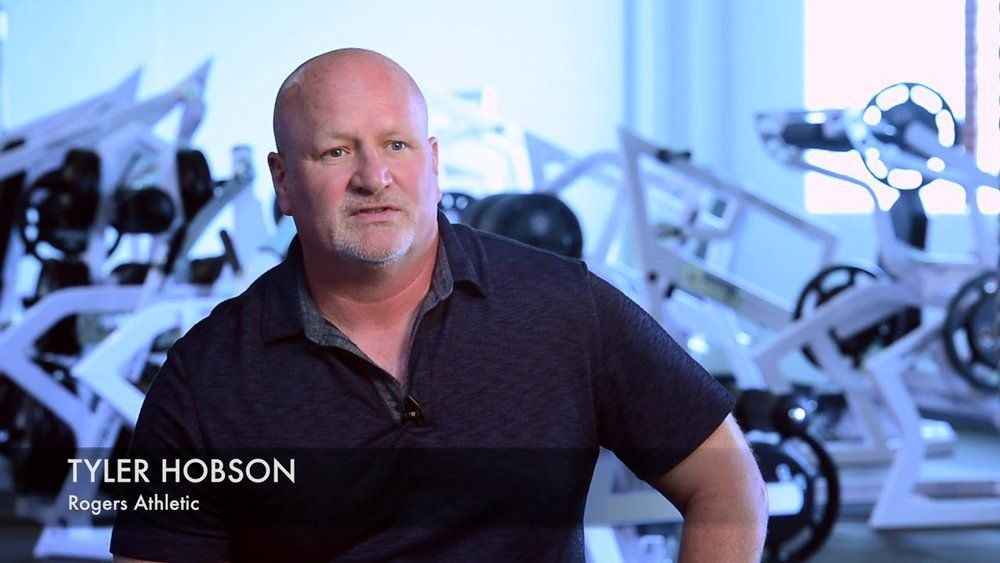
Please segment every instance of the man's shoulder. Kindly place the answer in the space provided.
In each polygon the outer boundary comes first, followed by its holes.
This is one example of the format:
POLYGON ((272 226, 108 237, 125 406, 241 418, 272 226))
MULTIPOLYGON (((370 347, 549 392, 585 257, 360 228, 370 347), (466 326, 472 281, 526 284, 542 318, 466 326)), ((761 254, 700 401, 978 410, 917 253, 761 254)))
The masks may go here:
POLYGON ((522 283, 533 284, 543 279, 549 287, 561 281, 572 284, 580 283, 586 280, 587 267, 583 260, 566 257, 519 242, 510 238, 485 231, 474 229, 465 225, 457 224, 453 226, 459 239, 467 249, 476 248, 480 251, 483 261, 487 263, 490 275, 494 282, 507 283, 522 283))
POLYGON ((280 264, 261 275, 240 294, 224 300, 217 304, 207 316, 196 323, 174 344, 174 351, 182 355, 184 360, 204 357, 210 353, 212 357, 223 358, 227 350, 231 350, 249 340, 259 342, 261 338, 262 316, 270 284, 275 283, 280 264))

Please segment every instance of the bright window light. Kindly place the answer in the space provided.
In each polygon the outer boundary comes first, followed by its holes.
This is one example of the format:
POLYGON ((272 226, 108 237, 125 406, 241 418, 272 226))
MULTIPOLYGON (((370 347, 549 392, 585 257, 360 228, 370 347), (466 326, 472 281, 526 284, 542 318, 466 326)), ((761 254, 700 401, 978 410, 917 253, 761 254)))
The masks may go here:
MULTIPOLYGON (((980 0, 977 13, 977 122, 978 126, 977 161, 980 168, 989 173, 996 175, 1000 172, 1000 137, 1000 58, 998 54, 1000 50, 1000 11, 995 0, 980 0)), ((996 214, 997 208, 993 207, 991 212, 996 214)))
MULTIPOLYGON (((911 0, 839 0, 806 0, 804 24, 804 107, 816 110, 844 108, 863 109, 873 96, 893 83, 922 83, 941 94, 959 121, 965 120, 965 2, 916 3, 911 0), (913 40, 920 37, 935 39, 931 41, 913 40)), ((977 164, 991 175, 1000 172, 1000 90, 1000 33, 1000 11, 995 0, 980 0, 977 15, 977 164)), ((873 211, 872 196, 862 188, 810 172, 804 177, 806 211, 823 214, 866 213, 873 211)), ((868 183, 877 194, 879 206, 886 209, 898 196, 894 190, 883 185, 867 171, 856 153, 808 156, 807 159, 868 183)), ((965 213, 964 189, 937 179, 921 189, 921 197, 928 214, 965 213)), ((910 98, 933 113, 939 103, 929 90, 903 87, 886 91, 877 101, 879 107, 888 108, 910 98)), ((976 194, 982 211, 996 214, 1000 205, 998 191, 983 188, 976 194)), ((949 117, 940 117, 941 142, 946 145, 956 144, 949 117)), ((866 123, 878 123, 882 113, 877 108, 861 116, 866 123)))

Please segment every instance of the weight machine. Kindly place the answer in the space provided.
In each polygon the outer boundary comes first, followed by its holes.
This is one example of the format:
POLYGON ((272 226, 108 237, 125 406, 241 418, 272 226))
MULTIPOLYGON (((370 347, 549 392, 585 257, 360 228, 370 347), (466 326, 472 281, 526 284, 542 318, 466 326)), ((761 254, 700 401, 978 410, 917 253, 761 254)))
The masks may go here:
MULTIPOLYGON (((232 204, 235 198, 254 197, 249 189, 251 175, 235 176, 223 185, 220 193, 204 206, 187 226, 177 260, 167 276, 154 278, 159 286, 153 289, 147 302, 138 304, 136 309, 71 368, 72 377, 92 391, 99 401, 92 417, 93 426, 105 432, 95 440, 78 442, 76 457, 86 457, 90 451, 107 452, 112 450, 117 435, 128 434, 135 425, 144 396, 143 376, 158 368, 167 344, 157 344, 166 335, 180 335, 208 314, 217 303, 232 294, 232 287, 242 287, 242 283, 233 283, 231 277, 248 275, 232 246, 227 245, 225 255, 208 259, 207 269, 196 260, 185 260, 192 242, 205 233, 205 228, 227 204, 232 204)), ((35 549, 36 556, 78 556, 84 552, 107 559, 111 527, 92 526, 85 521, 68 526, 47 524, 35 549)), ((66 480, 57 499, 74 493, 83 498, 99 497, 99 484, 89 482, 74 484, 66 480)), ((52 306, 54 317, 71 312, 57 305, 52 306)), ((236 158, 248 156, 241 149, 236 158)), ((240 166, 244 173, 250 168, 240 166)))
POLYGON ((1000 481, 994 472, 981 472, 970 478, 948 482, 921 482, 920 468, 928 452, 925 427, 921 425, 917 400, 928 400, 915 389, 922 382, 935 381, 936 401, 924 404, 941 411, 946 401, 954 408, 976 413, 995 424, 1000 423, 1000 405, 996 400, 996 335, 997 247, 977 203, 977 186, 995 187, 998 179, 979 170, 971 159, 954 146, 954 120, 941 97, 922 85, 907 83, 892 86, 877 94, 863 111, 786 112, 759 116, 759 130, 770 152, 792 166, 819 172, 862 186, 873 198, 881 262, 888 274, 865 285, 854 280, 829 292, 813 312, 788 326, 754 354, 774 388, 781 389, 779 366, 781 359, 807 346, 822 369, 842 386, 849 402, 855 398, 866 445, 893 455, 888 477, 880 487, 869 522, 876 529, 997 525, 1000 521, 1000 481), (881 210, 873 190, 860 180, 808 163, 801 153, 807 149, 859 151, 873 175, 901 191, 904 218, 913 223, 912 203, 918 188, 935 178, 950 179, 965 187, 976 246, 970 255, 944 256, 923 250, 918 238, 899 240, 899 226, 907 223, 881 210), (887 413, 899 432, 897 447, 892 447, 879 411, 887 413), (855 351, 844 344, 869 331, 855 351), (963 280, 968 280, 958 292, 954 290, 963 280))
MULTIPOLYGON (((708 296, 727 303, 761 327, 782 327, 791 316, 791 306, 779 297, 732 273, 733 242, 754 212, 782 224, 814 242, 818 249, 818 262, 825 265, 832 255, 835 240, 828 230, 691 164, 689 153, 675 153, 645 142, 626 130, 620 130, 621 153, 603 152, 575 161, 559 149, 532 136, 527 137, 537 192, 560 194, 587 176, 613 191, 608 213, 597 231, 596 242, 585 256, 590 266, 626 292, 683 343, 691 333, 700 330, 715 334, 703 321, 705 314, 697 296, 708 296), (641 169, 640 160, 646 156, 663 165, 655 171, 641 169), (676 306, 666 299, 678 290, 696 299, 680 298, 676 306), (554 163, 565 167, 560 175, 548 178, 547 170, 554 163), (633 230, 623 231, 626 224, 633 230)), ((742 369, 748 387, 756 387, 759 378, 742 369)), ((732 339, 728 333, 715 339, 723 344, 732 339)), ((745 362, 729 361, 737 365, 745 362)))
MULTIPOLYGON (((87 458, 112 452, 134 426, 150 376, 158 366, 155 356, 162 356, 173 335, 181 335, 203 317, 222 299, 230 295, 233 276, 245 273, 233 247, 226 244, 226 253, 220 257, 190 260, 186 258, 192 246, 222 209, 239 197, 254 197, 249 189, 252 173, 248 152, 240 147, 235 152, 237 175, 223 184, 217 195, 203 205, 181 229, 180 243, 172 261, 153 265, 140 286, 105 285, 63 289, 52 293, 27 311, 22 323, 0 335, 0 350, 23 351, 2 368, 24 374, 38 371, 27 353, 39 336, 68 316, 128 314, 113 330, 92 346, 69 369, 69 381, 74 381, 76 393, 62 393, 45 404, 63 423, 71 424, 68 414, 75 413, 71 428, 74 448, 67 457, 87 458)), ((107 558, 111 529, 105 526, 96 526, 88 514, 72 513, 63 507, 47 506, 36 515, 45 525, 34 551, 37 557, 63 556, 107 558)), ((72 483, 67 474, 56 498, 62 500, 72 493, 82 498, 99 498, 100 483, 72 483)), ((45 372, 36 374, 35 381, 43 380, 45 372)))
POLYGON ((0 228, 0 327, 6 326, 19 308, 15 291, 20 258, 23 254, 23 245, 18 237, 13 237, 15 216, 25 191, 25 184, 28 177, 36 178, 41 171, 56 166, 63 157, 63 152, 49 148, 54 145, 66 144, 63 139, 82 127, 89 121, 97 121, 133 103, 139 78, 137 71, 111 90, 8 132, 0 138, 0 179, 0 228))
POLYGON ((997 189, 997 178, 979 170, 971 158, 953 145, 958 129, 947 105, 934 90, 918 84, 905 83, 891 86, 876 95, 863 111, 790 112, 761 115, 757 122, 766 146, 775 157, 793 167, 818 172, 862 187, 873 199, 879 263, 883 267, 839 267, 840 271, 853 270, 847 282, 834 286, 818 275, 811 284, 819 295, 817 306, 868 278, 913 292, 916 301, 906 310, 853 334, 842 327, 838 331, 838 348, 858 366, 867 351, 885 347, 919 325, 923 316, 947 316, 947 335, 933 353, 936 370, 916 370, 907 377, 917 402, 926 410, 966 418, 971 415, 990 422, 996 415, 995 393, 1000 389, 995 331, 990 330, 989 302, 995 302, 995 284, 991 284, 989 272, 996 270, 998 259, 997 237, 979 208, 976 189, 997 189), (930 252, 924 249, 927 219, 916 190, 935 179, 950 180, 964 187, 975 248, 967 254, 930 252), (888 212, 882 209, 873 190, 864 181, 806 162, 804 151, 813 150, 857 151, 872 174, 899 190, 900 197, 888 212))
MULTIPOLYGON (((622 147, 628 178, 633 234, 645 292, 645 302, 654 318, 669 316, 686 329, 679 335, 704 334, 721 346, 739 389, 768 389, 787 394, 794 390, 775 365, 762 365, 756 355, 766 337, 761 337, 756 345, 744 330, 747 320, 762 329, 779 334, 792 323, 795 315, 791 303, 758 289, 703 258, 704 240, 731 234, 741 219, 735 212, 698 218, 707 214, 704 207, 687 215, 689 225, 709 225, 716 216, 721 226, 714 232, 708 229, 680 228, 680 235, 663 238, 650 217, 655 187, 642 172, 640 160, 663 163, 689 178, 702 178, 706 183, 714 178, 687 163, 684 155, 677 156, 622 130, 622 147)), ((838 429, 823 436, 831 454, 839 464, 887 463, 892 459, 893 437, 885 434, 869 393, 852 388, 844 390, 848 411, 859 416, 871 440, 860 444, 838 429)), ((791 213, 783 214, 780 209, 764 207, 774 215, 821 241, 820 267, 828 264, 833 248, 833 236, 791 213)), ((953 451, 955 436, 950 426, 935 421, 926 423, 925 437, 934 453, 943 454, 953 451)))
MULTIPOLYGON (((802 561, 821 546, 832 529, 840 505, 836 466, 820 444, 805 432, 809 409, 805 402, 794 396, 777 397, 767 392, 750 390, 740 394, 737 413, 761 461, 769 493, 770 529, 766 556, 768 561, 802 561)), ((547 200, 539 200, 537 205, 529 203, 528 195, 559 194, 584 177, 612 190, 616 202, 596 238, 598 242, 583 253, 591 270, 625 285, 635 295, 634 277, 623 273, 619 260, 627 249, 622 243, 620 231, 625 214, 613 212, 627 204, 629 193, 621 187, 625 179, 621 153, 600 152, 575 162, 566 152, 532 136, 528 136, 536 194, 491 197, 496 203, 484 208, 489 198, 469 207, 463 217, 473 224, 505 226, 499 232, 506 235, 529 234, 522 242, 530 242, 541 233, 530 233, 532 223, 541 231, 556 231, 546 238, 559 239, 559 233, 572 234, 580 228, 561 219, 562 212, 553 212, 547 200), (503 202, 516 202, 519 197, 527 209, 517 209, 503 202), (551 163, 564 169, 554 177, 548 173, 551 163), (531 219, 536 214, 546 217, 544 221, 531 219), (509 228, 521 221, 522 229, 509 228)), ((647 484, 634 480, 610 452, 601 452, 587 502, 585 539, 589 558, 605 561, 659 561, 673 556, 671 542, 658 533, 666 527, 674 529, 681 520, 680 514, 647 484)), ((673 201, 678 217, 692 217, 705 200, 690 195, 673 201)), ((674 322, 672 310, 662 311, 662 322, 668 329, 674 322)), ((705 243, 701 245, 702 259, 707 252, 705 243)))
MULTIPOLYGON (((182 109, 176 143, 181 146, 187 145, 203 114, 202 94, 209 67, 206 63, 171 90, 140 104, 132 103, 138 79, 137 72, 109 92, 7 135, 12 147, 0 154, 0 178, 6 178, 0 196, 13 205, 3 208, 9 214, 0 225, 0 236, 8 236, 14 222, 13 214, 27 197, 48 198, 48 223, 32 225, 28 230, 37 235, 37 228, 50 228, 53 239, 64 245, 79 246, 82 241, 65 239, 59 232, 82 232, 70 223, 87 221, 86 214, 95 213, 102 222, 110 212, 111 202, 99 210, 92 208, 99 192, 96 186, 88 187, 88 194, 70 193, 64 178, 43 173, 60 168, 71 174, 84 174, 89 177, 103 172, 107 182, 100 190, 115 191, 118 187, 110 180, 113 174, 134 174, 133 178, 115 178, 122 181, 142 179, 138 174, 152 165, 148 162, 106 161, 100 164, 121 166, 116 170, 94 170, 93 160, 80 153, 69 156, 73 148, 92 147, 103 144, 106 151, 128 151, 129 138, 141 139, 149 154, 164 143, 149 130, 177 106, 182 109), (73 163, 63 162, 73 158, 73 163)), ((15 291, 20 260, 31 241, 22 236, 13 237, 0 248, 6 257, 3 266, 3 286, 0 290, 0 326, 17 318, 22 309, 21 298, 15 291)), ((116 202, 125 205, 151 204, 158 194, 150 190, 138 194, 128 190, 118 190, 131 201, 116 202)), ((100 241, 85 259, 92 266, 103 262, 104 243, 100 241)), ((172 165, 167 161, 152 166, 153 171, 160 167, 166 175, 172 165)), ((105 234, 94 229, 92 236, 99 238, 105 234)), ((170 194, 169 186, 164 186, 163 193, 170 194)), ((175 205, 181 203, 174 198, 170 202, 175 205)), ((61 254, 63 249, 56 249, 55 255, 61 254)))
MULTIPOLYGON (((51 267, 40 275, 38 302, 14 317, 15 322, 0 334, 0 370, 11 382, 3 387, 4 452, 11 458, 16 482, 43 496, 18 498, 19 511, 42 521, 45 527, 35 549, 36 556, 108 557, 109 528, 94 527, 91 517, 48 502, 45 497, 59 490, 56 498, 64 501, 71 492, 90 499, 98 494, 98 484, 73 484, 65 473, 65 458, 86 457, 93 451, 111 452, 134 423, 150 375, 150 345, 170 333, 180 334, 203 316, 234 286, 231 272, 241 272, 235 249, 256 241, 247 240, 234 244, 224 231, 221 235, 227 251, 222 257, 190 260, 187 254, 222 208, 231 202, 240 212, 236 226, 259 234, 262 229, 260 207, 247 188, 254 175, 247 148, 234 150, 234 177, 220 186, 212 180, 205 158, 197 151, 184 149, 200 120, 206 65, 174 89, 156 98, 95 116, 65 124, 50 147, 69 148, 57 169, 38 173, 18 205, 17 230, 23 250, 51 267), (166 142, 152 133, 152 127, 176 107, 182 114, 176 140, 166 142), (140 346, 140 353, 119 354, 123 347, 140 346), (115 326, 122 314, 139 313, 115 326), (116 241, 108 248, 107 235, 113 233, 116 241), (114 366, 117 379, 107 373, 114 366)), ((57 158, 26 145, 30 149, 0 156, 0 169, 37 169, 57 158)))

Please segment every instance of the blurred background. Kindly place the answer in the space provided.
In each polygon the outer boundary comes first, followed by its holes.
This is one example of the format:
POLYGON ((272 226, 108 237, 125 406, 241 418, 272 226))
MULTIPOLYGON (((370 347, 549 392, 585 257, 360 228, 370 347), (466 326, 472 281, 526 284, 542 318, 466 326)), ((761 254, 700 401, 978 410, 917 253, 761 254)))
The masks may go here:
MULTIPOLYGON (((841 475, 845 490, 869 490, 841 507, 837 526, 811 526, 821 545, 772 560, 981 560, 1000 552, 1000 503, 994 470, 1000 468, 997 434, 996 261, 1000 158, 1000 4, 995 0, 748 0, 338 1, 6 0, 0 25, 0 176, 24 175, 18 188, 5 183, 5 248, 0 372, 8 374, 4 421, 11 452, 41 446, 24 425, 26 395, 33 416, 52 421, 95 416, 96 422, 69 426, 78 448, 97 426, 126 432, 142 396, 134 350, 87 358, 134 313, 158 301, 149 292, 180 303, 187 317, 147 338, 140 363, 155 371, 158 338, 186 327, 212 304, 242 289, 271 262, 253 254, 262 247, 283 251, 265 157, 274 147, 270 116, 277 88, 293 68, 314 55, 346 46, 383 52, 409 71, 428 96, 432 133, 441 138, 442 188, 468 198, 451 210, 459 221, 468 205, 502 192, 550 194, 567 206, 576 220, 543 219, 541 229, 579 228, 583 259, 641 304, 708 368, 738 389, 792 390, 766 373, 784 341, 797 353, 780 363, 804 396, 801 410, 821 419, 829 395, 844 413, 868 412, 891 428, 879 438, 862 429, 857 443, 878 442, 885 459, 864 462, 865 476, 841 475), (898 401, 943 424, 941 480, 973 467, 976 485, 962 486, 961 500, 929 511, 976 514, 966 519, 895 520, 916 485, 879 495, 906 436, 934 431, 907 428, 909 414, 886 406, 898 401), (852 277, 829 288, 817 273, 835 264, 863 264, 866 276, 913 298, 884 305, 887 316, 904 306, 923 312, 887 337, 884 315, 833 341, 847 367, 821 352, 816 340, 834 329, 802 321, 862 284, 852 277), (143 286, 146 297, 128 296, 108 310, 78 312, 68 347, 41 344, 52 325, 30 310, 60 288, 116 285, 143 286), (66 179, 91 165, 98 185, 90 218, 66 220, 81 203, 46 206, 46 196, 75 190, 66 179), (927 116, 941 150, 914 145, 897 105, 927 116), (874 383, 884 370, 909 380, 912 393, 898 400, 874 383), (881 162, 920 173, 917 190, 876 174, 881 162), (844 395, 851 377, 868 381, 870 410, 844 395), (192 169, 206 185, 186 181, 176 150, 200 150, 192 169), (700 327, 694 319, 710 313, 735 322, 731 331, 700 327), (146 187, 153 177, 162 190, 128 200, 121 186, 146 187), (875 103, 877 93, 904 82, 902 101, 875 103), (944 393, 931 380, 947 379, 948 404, 923 402, 921 396, 944 393), (789 123, 814 126, 807 141, 789 133, 789 123), (79 156, 67 157, 73 149, 89 149, 101 159, 100 167, 79 156), (94 382, 104 376, 130 381, 129 391, 94 382), (860 340, 863 354, 843 344, 866 329, 879 330, 860 340), (592 168, 572 168, 600 153, 612 155, 592 168), (154 228, 157 205, 171 207, 162 228, 154 228), (75 276, 66 262, 87 263, 90 275, 75 276), (933 341, 945 326, 961 344, 933 341), (801 357, 805 341, 812 342, 819 359, 801 357), (201 289, 184 294, 177 273, 201 289), (895 536, 885 530, 936 529, 895 536), (144 263, 141 275, 117 266, 144 263), (704 225, 685 222, 686 212, 702 217, 704 225), (932 366, 913 377, 911 363, 932 366), (653 271, 666 281, 643 281, 653 271)), ((74 544, 26 496, 14 462, 8 464, 0 559, 97 557, 103 535, 74 544)), ((590 533, 587 554, 596 561, 669 560, 676 555, 676 520, 669 512, 640 525, 624 517, 590 533), (590 540, 614 528, 610 543, 590 540)), ((818 462, 812 480, 826 505, 833 502, 818 462)), ((39 489, 59 493, 58 479, 39 489)))

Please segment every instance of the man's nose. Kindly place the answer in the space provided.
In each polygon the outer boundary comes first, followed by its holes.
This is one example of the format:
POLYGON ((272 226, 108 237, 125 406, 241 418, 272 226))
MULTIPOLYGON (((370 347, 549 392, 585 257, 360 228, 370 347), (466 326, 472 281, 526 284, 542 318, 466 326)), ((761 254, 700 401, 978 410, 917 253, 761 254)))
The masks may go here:
POLYGON ((360 153, 358 161, 358 166, 352 179, 352 188, 373 193, 374 193, 391 184, 392 180, 391 172, 386 162, 377 151, 367 150, 360 153))

